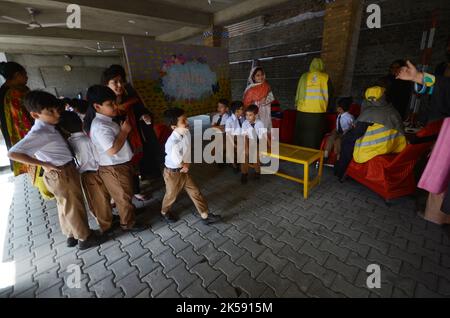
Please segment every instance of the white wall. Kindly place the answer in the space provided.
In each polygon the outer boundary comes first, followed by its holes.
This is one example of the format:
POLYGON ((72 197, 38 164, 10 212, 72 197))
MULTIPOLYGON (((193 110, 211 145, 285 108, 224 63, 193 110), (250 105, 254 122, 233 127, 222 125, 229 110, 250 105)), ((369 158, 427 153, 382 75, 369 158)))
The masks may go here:
POLYGON ((58 96, 75 97, 80 91, 84 97, 88 87, 95 84, 99 84, 102 71, 111 64, 122 64, 120 56, 73 56, 69 58, 62 55, 15 54, 10 54, 6 53, 7 60, 19 63, 24 66, 27 71, 29 79, 28 86, 32 89, 43 89, 52 93, 58 96), (62 68, 67 64, 71 66, 72 69, 69 73, 62 68))

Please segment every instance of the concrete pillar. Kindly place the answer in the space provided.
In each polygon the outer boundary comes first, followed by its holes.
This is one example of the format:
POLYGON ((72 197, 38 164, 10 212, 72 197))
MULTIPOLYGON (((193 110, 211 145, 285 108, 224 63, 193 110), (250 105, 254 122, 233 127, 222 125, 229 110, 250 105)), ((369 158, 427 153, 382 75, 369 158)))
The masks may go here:
POLYGON ((326 5, 322 45, 322 52, 321 56, 325 64, 326 70, 332 80, 335 96, 339 96, 350 95, 359 37, 363 6, 362 1, 358 0, 337 0, 326 5))

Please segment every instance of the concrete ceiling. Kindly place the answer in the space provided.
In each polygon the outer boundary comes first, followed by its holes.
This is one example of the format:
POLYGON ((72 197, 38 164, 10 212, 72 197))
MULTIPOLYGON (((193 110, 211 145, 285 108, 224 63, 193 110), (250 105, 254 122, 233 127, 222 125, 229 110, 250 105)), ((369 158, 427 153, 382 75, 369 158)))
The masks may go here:
POLYGON ((163 41, 179 41, 200 34, 213 24, 224 26, 258 14, 263 10, 280 5, 290 0, 211 0, 211 5, 205 0, 76 0, 0 0, 0 50, 12 53, 25 53, 101 54, 105 55, 120 54, 120 49, 118 52, 98 53, 84 47, 96 47, 99 41, 101 48, 121 47, 121 35, 133 35, 153 38, 163 41), (63 27, 40 28, 29 30, 26 25, 15 23, 1 17, 7 16, 26 21, 30 21, 30 16, 25 7, 31 7, 40 11, 36 18, 39 23, 64 23, 69 15, 66 11, 67 5, 73 3, 80 5, 81 9, 81 29, 70 29, 63 27))

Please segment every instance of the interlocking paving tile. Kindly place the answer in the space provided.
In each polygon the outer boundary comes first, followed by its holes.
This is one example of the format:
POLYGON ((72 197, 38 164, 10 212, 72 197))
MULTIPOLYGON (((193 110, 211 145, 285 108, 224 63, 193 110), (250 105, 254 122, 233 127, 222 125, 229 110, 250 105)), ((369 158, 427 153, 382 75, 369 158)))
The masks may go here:
POLYGON ((175 267, 166 273, 166 277, 173 279, 173 280, 177 285, 177 291, 180 293, 188 286, 194 282, 197 278, 198 277, 192 274, 186 269, 185 264, 182 262, 175 267))
POLYGON ((149 288, 146 284, 141 282, 138 277, 137 274, 130 274, 120 280, 116 282, 116 286, 120 287, 123 290, 125 299, 126 298, 133 298, 140 294, 144 289, 149 288))
POLYGON ((287 290, 290 286, 292 282, 287 279, 285 279, 274 273, 274 272, 270 267, 266 267, 262 272, 256 279, 256 280, 266 284, 268 286, 274 291, 276 296, 278 297, 282 297, 282 296, 287 290))
MULTIPOLYGON (((334 179, 330 170, 326 169, 321 186, 314 189, 309 200, 304 200, 295 184, 269 175, 252 189, 251 195, 238 194, 228 189, 240 183, 228 169, 219 171, 207 165, 192 170, 211 206, 211 211, 225 217, 224 221, 210 226, 201 223, 189 198, 183 194, 176 206, 180 221, 168 225, 152 214, 152 229, 136 233, 124 233, 117 229, 110 240, 98 247, 83 251, 66 247, 66 237, 61 233, 55 202, 42 200, 37 192, 22 175, 14 179, 15 193, 9 216, 3 261, 15 260, 16 266, 16 284, 0 291, 0 297, 271 297, 450 297, 450 240, 440 227, 426 222, 415 216, 413 199, 405 198, 389 208, 373 193, 355 182, 341 184, 334 179), (382 288, 369 290, 366 285, 368 264, 380 264, 382 288), (69 289, 67 284, 69 265, 79 265, 81 269, 81 289, 69 289), (212 176, 221 172, 220 183, 212 176), (219 198, 213 199, 216 190, 223 194, 219 198)), ((155 199, 161 201, 164 191, 154 192, 155 199)), ((90 216, 90 224, 96 221, 90 216)))
POLYGON ((336 272, 332 270, 329 270, 324 267, 320 266, 319 264, 312 260, 311 260, 307 263, 306 263, 302 270, 305 273, 310 274, 314 276, 318 279, 321 280, 324 285, 328 287, 330 286, 336 277, 336 272))
POLYGON ((226 276, 222 274, 214 281, 209 285, 207 289, 211 292, 218 296, 220 298, 235 298, 240 296, 243 292, 243 291, 238 288, 234 287, 227 281, 226 276))
POLYGON ((231 282, 245 269, 232 263, 230 257, 226 255, 216 263, 213 266, 213 268, 217 269, 224 273, 228 281, 231 282))
POLYGON ((171 285, 173 284, 175 287, 175 292, 176 290, 176 286, 172 279, 168 279, 164 274, 162 270, 162 267, 158 267, 150 273, 142 278, 142 281, 148 283, 152 291, 151 292, 151 297, 155 297, 171 285))
POLYGON ((233 286, 239 287, 240 289, 244 291, 252 298, 256 298, 261 296, 263 292, 267 289, 267 285, 263 283, 257 281, 251 277, 248 271, 244 270, 245 271, 241 271, 239 275, 232 282, 233 286))

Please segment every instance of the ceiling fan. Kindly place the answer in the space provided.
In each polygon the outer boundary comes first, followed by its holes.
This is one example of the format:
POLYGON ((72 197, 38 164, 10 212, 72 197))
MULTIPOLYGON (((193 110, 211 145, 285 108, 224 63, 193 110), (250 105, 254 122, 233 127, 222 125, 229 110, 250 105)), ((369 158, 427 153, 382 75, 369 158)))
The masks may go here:
POLYGON ((208 4, 211 5, 214 3, 212 2, 216 2, 225 4, 229 4, 233 3, 233 0, 208 0, 208 4))
POLYGON ((29 7, 26 8, 31 18, 31 21, 29 22, 7 16, 2 16, 3 19, 20 24, 27 25, 27 29, 32 29, 41 28, 52 27, 65 26, 68 24, 64 23, 40 23, 36 20, 36 16, 42 13, 39 10, 29 7))
POLYGON ((106 48, 108 49, 101 48, 100 42, 97 42, 97 47, 95 48, 85 46, 84 48, 94 51, 98 53, 103 53, 114 52, 118 51, 118 48, 117 50, 113 44, 112 48, 106 48))

